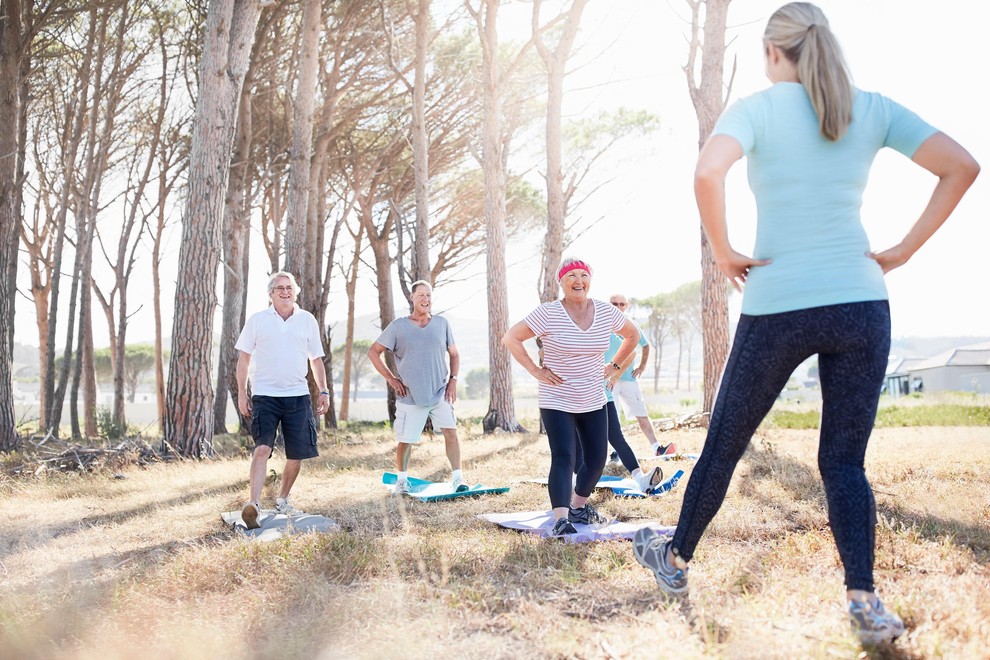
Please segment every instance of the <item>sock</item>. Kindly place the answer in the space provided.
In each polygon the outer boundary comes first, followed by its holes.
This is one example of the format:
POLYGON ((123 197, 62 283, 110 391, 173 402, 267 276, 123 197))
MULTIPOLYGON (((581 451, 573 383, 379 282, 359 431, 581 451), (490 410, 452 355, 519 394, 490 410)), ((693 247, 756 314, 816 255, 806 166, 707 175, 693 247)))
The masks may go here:
POLYGON ((659 442, 655 442, 652 446, 654 452, 655 452, 660 449, 661 445, 659 442))
POLYGON ((408 472, 406 471, 401 471, 397 472, 397 481, 400 482, 406 482, 408 479, 408 472))
POLYGON ((455 481, 462 478, 462 476, 461 469, 454 469, 456 470, 452 470, 452 481, 455 481))
POLYGON ((633 478, 638 478, 636 477, 642 476, 643 473, 641 468, 636 468, 631 474, 633 478))

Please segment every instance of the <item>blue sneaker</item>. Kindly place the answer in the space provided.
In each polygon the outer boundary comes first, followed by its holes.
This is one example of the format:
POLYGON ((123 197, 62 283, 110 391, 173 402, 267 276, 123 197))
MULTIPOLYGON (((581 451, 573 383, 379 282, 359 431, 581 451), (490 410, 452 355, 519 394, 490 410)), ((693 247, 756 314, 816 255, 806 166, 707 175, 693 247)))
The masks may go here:
POLYGON ((670 564, 666 558, 668 549, 672 542, 661 536, 653 528, 640 528, 635 534, 633 544, 635 557, 640 564, 653 572, 658 585, 665 593, 672 595, 679 595, 688 593, 687 569, 680 569, 670 564))
POLYGON ((874 645, 892 641, 904 633, 905 629, 903 622, 897 614, 887 611, 881 601, 877 599, 875 605, 865 601, 858 601, 854 600, 849 602, 849 612, 850 622, 854 633, 863 644, 874 645))

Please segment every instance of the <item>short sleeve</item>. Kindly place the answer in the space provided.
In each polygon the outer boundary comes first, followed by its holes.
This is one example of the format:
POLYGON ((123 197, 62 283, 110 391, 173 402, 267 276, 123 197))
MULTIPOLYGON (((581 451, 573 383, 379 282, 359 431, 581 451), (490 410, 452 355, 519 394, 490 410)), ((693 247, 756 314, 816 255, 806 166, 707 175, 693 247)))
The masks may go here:
POLYGON ((387 350, 394 351, 396 343, 396 338, 395 321, 394 321, 388 325, 375 341, 377 343, 385 347, 387 350))
POLYGON ((309 325, 308 350, 309 359, 314 359, 324 357, 325 353, 320 333, 319 324, 314 317, 311 316, 309 325))
POLYGON ((623 313, 616 307, 609 305, 607 308, 611 315, 611 330, 616 333, 624 326, 627 319, 623 313))
POLYGON ((446 337, 446 347, 449 348, 455 344, 450 323, 444 318, 446 337))
POLYGON ((536 336, 542 336, 546 334, 549 320, 548 310, 546 309, 546 305, 540 305, 524 318, 523 322, 533 331, 536 336))
POLYGON ((734 138, 741 146, 744 154, 749 153, 755 144, 755 133, 753 119, 747 99, 740 99, 734 103, 724 112, 715 125, 711 135, 724 135, 734 138))
POLYGON ((240 351, 249 354, 254 352, 256 345, 256 334, 254 328, 254 324, 255 316, 250 316, 247 321, 235 343, 235 348, 240 351))
POLYGON ((644 333, 640 327, 639 329, 640 338, 639 341, 639 345, 640 347, 644 347, 648 345, 648 341, 644 333))
POLYGON ((930 137, 938 131, 922 119, 918 115, 890 99, 883 98, 887 105, 889 121, 884 145, 893 149, 911 158, 920 146, 930 137))

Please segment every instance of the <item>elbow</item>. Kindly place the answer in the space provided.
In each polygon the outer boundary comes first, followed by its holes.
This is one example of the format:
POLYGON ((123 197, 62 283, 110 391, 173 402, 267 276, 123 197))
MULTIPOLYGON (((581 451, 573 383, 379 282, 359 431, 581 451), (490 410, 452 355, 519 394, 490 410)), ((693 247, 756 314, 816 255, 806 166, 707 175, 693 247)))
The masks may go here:
POLYGON ((967 187, 971 185, 975 181, 981 170, 979 163, 971 156, 969 156, 963 166, 963 174, 967 183, 967 187))
POLYGON ((715 190, 719 189, 723 184, 724 180, 724 174, 719 168, 708 165, 703 162, 699 162, 696 168, 694 176, 694 187, 697 198, 715 190))
POLYGON ((509 347, 511 342, 510 334, 511 333, 507 332, 501 337, 500 342, 504 347, 509 347))

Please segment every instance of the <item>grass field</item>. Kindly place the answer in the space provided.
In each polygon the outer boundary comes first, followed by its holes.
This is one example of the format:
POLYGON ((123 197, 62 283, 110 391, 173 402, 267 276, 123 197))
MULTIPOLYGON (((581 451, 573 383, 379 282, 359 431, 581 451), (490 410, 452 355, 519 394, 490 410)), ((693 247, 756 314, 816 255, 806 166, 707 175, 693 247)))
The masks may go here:
MULTIPOLYGON (((908 633, 891 646, 863 649, 853 640, 845 620, 841 569, 824 513, 824 496, 815 465, 816 430, 762 427, 737 470, 726 504, 704 537, 692 564, 690 597, 667 601, 623 540, 573 546, 503 530, 476 519, 476 513, 548 509, 546 490, 520 479, 545 476, 550 457, 544 438, 535 434, 482 436, 476 423, 460 429, 467 479, 512 488, 504 495, 429 504, 389 497, 379 482, 382 471, 392 469, 394 446, 385 430, 368 426, 341 431, 323 441, 320 458, 307 463, 294 492, 296 506, 333 517, 345 531, 258 543, 244 540, 221 524, 219 512, 239 508, 246 496, 247 455, 229 438, 221 460, 169 463, 84 474, 40 473, 33 477, 0 477, 0 658, 430 658, 460 656, 483 658, 575 657, 584 658, 987 658, 990 647, 990 426, 878 428, 871 442, 867 465, 878 503, 876 574, 880 594, 906 621, 908 633)), ((675 523, 685 482, 669 495, 646 501, 594 494, 601 511, 619 519, 675 523)), ((441 439, 428 441, 412 455, 412 475, 438 480, 448 477, 441 439)), ((702 430, 664 433, 686 451, 701 450, 702 430)), ((632 445, 645 453, 647 442, 638 432, 628 434, 632 445)))

